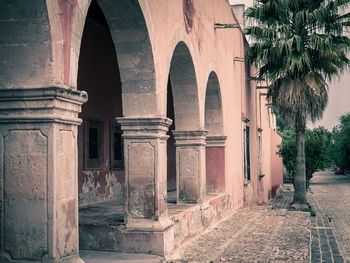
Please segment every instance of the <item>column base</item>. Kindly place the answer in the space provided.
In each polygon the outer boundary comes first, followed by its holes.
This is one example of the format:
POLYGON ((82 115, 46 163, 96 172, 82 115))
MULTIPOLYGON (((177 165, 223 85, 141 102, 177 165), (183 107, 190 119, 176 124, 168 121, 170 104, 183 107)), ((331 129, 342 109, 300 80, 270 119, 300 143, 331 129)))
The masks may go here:
POLYGON ((110 251, 122 253, 132 253, 153 254, 163 256, 171 253, 174 249, 174 241, 175 237, 174 232, 174 227, 172 226, 162 230, 149 229, 144 226, 135 226, 128 228, 124 225, 100 225, 86 224, 84 225, 80 225, 80 249, 86 250, 105 251, 110 251))

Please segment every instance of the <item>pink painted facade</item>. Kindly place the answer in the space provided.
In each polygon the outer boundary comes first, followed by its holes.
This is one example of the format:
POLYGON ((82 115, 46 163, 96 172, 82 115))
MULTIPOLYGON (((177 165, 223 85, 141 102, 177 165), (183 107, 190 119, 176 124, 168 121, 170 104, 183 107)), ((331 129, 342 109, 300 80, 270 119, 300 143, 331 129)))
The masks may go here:
POLYGON ((271 131, 271 139, 272 143, 271 152, 271 183, 272 193, 273 197, 276 193, 276 190, 281 186, 283 185, 283 168, 282 157, 281 157, 277 154, 279 150, 278 145, 281 145, 282 141, 282 139, 275 131, 271 131))
POLYGON ((1 234, 0 259, 6 262, 45 261, 48 256, 52 262, 79 260, 79 249, 85 249, 166 255, 226 216, 245 206, 266 204, 282 181, 282 160, 275 154, 280 138, 275 131, 274 116, 261 83, 251 79, 245 57, 247 43, 241 28, 217 28, 214 24, 237 24, 238 20, 227 0, 93 0, 81 0, 29 1, 25 4, 15 0, 5 6, 0 24, 9 34, 0 33, 0 37, 7 48, 0 50, 0 55, 3 59, 0 82, 0 142, 1 202, 2 228, 7 230, 1 234), (43 157, 36 167, 32 162, 38 156, 43 157), (23 215, 24 208, 38 212, 23 215), (25 18, 26 24, 18 23, 25 18))
POLYGON ((225 190, 225 149, 226 148, 217 146, 215 147, 207 147, 206 150, 206 171, 207 175, 206 178, 207 192, 224 192, 225 190))

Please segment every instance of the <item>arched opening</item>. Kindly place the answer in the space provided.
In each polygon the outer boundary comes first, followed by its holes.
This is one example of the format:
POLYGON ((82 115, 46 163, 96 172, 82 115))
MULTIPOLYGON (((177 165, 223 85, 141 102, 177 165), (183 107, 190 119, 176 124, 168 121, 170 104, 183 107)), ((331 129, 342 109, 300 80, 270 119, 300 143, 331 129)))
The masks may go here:
POLYGON ((202 165, 205 158, 204 154, 205 132, 201 130, 199 110, 198 90, 195 70, 192 58, 189 50, 184 42, 179 42, 175 48, 171 62, 169 75, 168 90, 167 117, 173 119, 173 124, 170 128, 170 137, 168 141, 168 185, 168 201, 173 202, 175 201, 173 197, 176 196, 176 202, 187 202, 194 203, 200 201, 203 197, 203 188, 205 188, 205 170, 202 165))
POLYGON ((215 72, 211 72, 209 76, 206 89, 205 106, 205 128, 208 132, 209 135, 223 135, 223 121, 222 106, 221 99, 220 86, 218 78, 215 72))
MULTIPOLYGON (((164 190, 159 194, 156 162, 158 146, 153 134, 146 139, 134 134, 122 137, 121 132, 125 135, 130 123, 144 131, 150 131, 139 127, 143 124, 148 127, 153 127, 155 116, 159 116, 152 49, 145 20, 138 0, 92 0, 87 15, 81 45, 78 67, 78 89, 87 91, 90 100, 83 106, 81 116, 83 123, 79 130, 79 214, 80 250, 135 251, 144 252, 145 246, 140 246, 124 229, 142 227, 151 220, 157 221, 166 211, 160 203, 164 201, 164 190)), ((149 247, 153 246, 150 241, 149 247)))
MULTIPOLYGON (((115 222, 123 223, 123 192, 124 172, 123 149, 120 126, 116 122, 115 118, 123 115, 122 109, 121 82, 117 58, 114 45, 108 25, 103 13, 96 1, 92 1, 88 11, 82 38, 78 69, 77 89, 87 91, 89 99, 87 103, 83 105, 80 117, 83 121, 78 130, 78 167, 79 219, 82 230, 85 223, 92 219, 101 220, 97 214, 102 212, 102 206, 113 205, 113 217, 115 222), (90 212, 95 208, 96 214, 90 212)), ((86 240, 81 238, 80 247, 85 248, 86 240)), ((102 219, 107 220, 108 216, 102 219)))
POLYGON ((179 42, 175 48, 171 62, 169 77, 173 97, 174 109, 174 113, 176 121, 176 129, 178 130, 185 131, 200 130, 200 118, 199 109, 198 92, 196 74, 191 54, 188 48, 184 42, 179 42))
POLYGON ((169 137, 167 141, 167 199, 168 203, 176 203, 177 199, 176 189, 177 185, 176 178, 176 153, 175 140, 172 131, 176 129, 175 124, 174 104, 173 99, 172 88, 170 79, 169 77, 167 87, 167 117, 173 121, 171 125, 167 134, 169 137))
POLYGON ((224 145, 226 138, 223 134, 223 120, 222 105, 219 80, 215 72, 211 72, 208 81, 206 89, 205 106, 205 128, 208 132, 207 138, 206 155, 206 189, 208 193, 212 193, 223 192, 225 189, 225 150, 224 145))

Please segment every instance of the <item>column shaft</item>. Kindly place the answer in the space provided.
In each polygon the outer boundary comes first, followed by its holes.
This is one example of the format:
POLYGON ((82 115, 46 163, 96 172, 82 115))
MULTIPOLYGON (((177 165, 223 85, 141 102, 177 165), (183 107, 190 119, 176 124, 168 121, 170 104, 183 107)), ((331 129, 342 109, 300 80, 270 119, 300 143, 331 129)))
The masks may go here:
POLYGON ((169 118, 117 118, 123 132, 124 146, 125 174, 124 202, 127 230, 162 231, 172 226, 172 222, 168 219, 166 201, 167 203, 166 167, 167 161, 166 150, 168 137, 166 133, 172 122, 169 118))
POLYGON ((72 90, 64 87, 44 87, 46 88, 0 90, 0 183, 1 223, 0 262, 51 262, 79 262, 78 227, 77 151, 77 127, 82 121, 77 117, 82 105, 87 99, 86 93, 72 90))
POLYGON ((206 163, 205 158, 205 144, 207 131, 198 130, 200 131, 173 131, 176 148, 176 166, 177 188, 177 198, 178 202, 194 203, 198 203, 202 202, 206 194, 206 171, 205 167, 206 163))

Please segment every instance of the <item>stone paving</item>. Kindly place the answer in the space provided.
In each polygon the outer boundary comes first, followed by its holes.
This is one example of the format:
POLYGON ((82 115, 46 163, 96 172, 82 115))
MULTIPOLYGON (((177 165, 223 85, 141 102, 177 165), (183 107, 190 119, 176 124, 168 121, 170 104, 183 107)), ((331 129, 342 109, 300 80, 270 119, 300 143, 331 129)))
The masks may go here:
POLYGON ((309 200, 316 210, 316 217, 312 218, 311 223, 311 246, 312 262, 350 262, 350 176, 336 175, 331 171, 327 171, 325 172, 319 172, 315 174, 311 181, 309 200))
POLYGON ((225 261, 230 262, 309 262, 310 224, 310 218, 308 213, 289 211, 287 209, 292 199, 292 193, 285 193, 283 197, 274 199, 269 206, 245 208, 239 211, 197 238, 181 248, 173 255, 168 258, 168 262, 221 262, 225 261))

